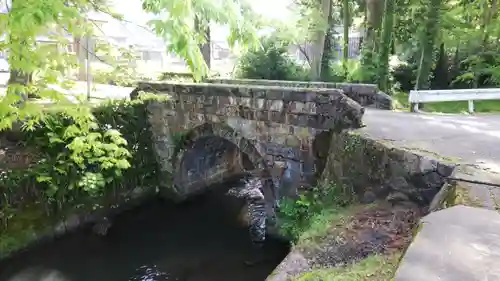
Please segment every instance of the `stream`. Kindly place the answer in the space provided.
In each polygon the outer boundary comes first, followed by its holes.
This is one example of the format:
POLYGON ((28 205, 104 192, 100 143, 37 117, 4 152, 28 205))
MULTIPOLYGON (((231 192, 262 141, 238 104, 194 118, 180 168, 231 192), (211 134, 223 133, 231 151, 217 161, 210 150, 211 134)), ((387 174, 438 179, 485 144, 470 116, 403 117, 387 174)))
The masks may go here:
POLYGON ((88 227, 60 238, 55 241, 37 246, 25 252, 0 262, 0 281, 161 281, 165 280, 192 281, 204 280, 209 281, 263 281, 289 252, 289 243, 269 239, 265 248, 265 261, 249 267, 245 262, 252 254, 253 250, 246 227, 241 224, 237 218, 238 213, 236 206, 242 206, 236 200, 223 194, 213 192, 204 194, 181 204, 175 204, 159 199, 155 199, 138 208, 121 214, 113 219, 113 226, 105 237, 95 236, 88 227))

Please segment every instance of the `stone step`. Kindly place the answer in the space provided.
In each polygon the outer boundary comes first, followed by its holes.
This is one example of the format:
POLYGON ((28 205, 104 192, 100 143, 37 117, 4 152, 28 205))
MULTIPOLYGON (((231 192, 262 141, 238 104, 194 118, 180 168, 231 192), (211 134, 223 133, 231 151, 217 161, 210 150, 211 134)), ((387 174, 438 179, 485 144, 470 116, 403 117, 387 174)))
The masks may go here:
POLYGON ((500 215, 497 211, 460 205, 432 213, 423 218, 417 235, 402 259, 395 276, 395 281, 473 281, 500 280, 500 215))

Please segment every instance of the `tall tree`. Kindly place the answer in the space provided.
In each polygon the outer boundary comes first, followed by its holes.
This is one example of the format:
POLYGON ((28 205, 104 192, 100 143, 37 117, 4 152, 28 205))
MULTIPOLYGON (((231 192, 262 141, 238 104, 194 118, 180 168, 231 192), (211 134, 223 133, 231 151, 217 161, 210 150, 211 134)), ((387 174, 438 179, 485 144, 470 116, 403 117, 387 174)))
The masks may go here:
POLYGON ((384 17, 383 24, 382 37, 381 35, 382 42, 380 50, 379 65, 379 86, 382 91, 387 92, 388 88, 389 64, 389 55, 391 51, 392 43, 392 35, 394 27, 394 12, 395 0, 385 0, 384 17))
POLYGON ((349 0, 343 0, 342 3, 343 26, 343 43, 342 54, 343 52, 342 64, 344 77, 348 77, 348 70, 349 48, 349 31, 351 23, 350 9, 349 4, 349 0))
POLYGON ((205 30, 201 30, 200 17, 199 15, 195 16, 195 28, 196 32, 197 32, 204 35, 204 42, 199 45, 204 61, 208 68, 209 71, 211 67, 211 40, 210 23, 206 24, 205 30))
POLYGON ((331 76, 332 72, 330 64, 333 60, 335 55, 334 52, 334 28, 333 11, 333 7, 331 4, 329 8, 328 23, 328 28, 326 33, 321 64, 321 71, 320 76, 322 81, 327 81, 331 76))
POLYGON ((321 76, 321 64, 323 57, 323 53, 326 35, 328 28, 328 22, 330 11, 332 4, 332 0, 317 0, 317 4, 316 8, 319 12, 320 17, 315 23, 313 39, 312 44, 311 75, 311 80, 314 81, 318 80, 321 76))
POLYGON ((416 89, 429 89, 429 76, 431 72, 432 65, 434 57, 433 56, 435 48, 435 45, 438 34, 442 0, 429 0, 427 4, 426 19, 427 17, 424 27, 421 32, 420 40, 420 44, 421 52, 419 65, 416 84, 416 89))
POLYGON ((375 82, 377 74, 378 57, 377 53, 378 45, 378 36, 382 21, 385 2, 384 0, 366 0, 365 9, 366 7, 366 22, 361 55, 361 80, 364 82, 375 82))

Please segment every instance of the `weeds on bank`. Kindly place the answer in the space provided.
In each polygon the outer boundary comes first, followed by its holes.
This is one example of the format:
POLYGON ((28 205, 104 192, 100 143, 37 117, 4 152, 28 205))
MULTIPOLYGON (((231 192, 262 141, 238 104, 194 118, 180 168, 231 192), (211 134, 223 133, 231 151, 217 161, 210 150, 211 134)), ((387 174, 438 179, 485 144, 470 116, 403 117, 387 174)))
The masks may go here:
POLYGON ((389 256, 381 255, 372 255, 358 262, 345 266, 326 269, 317 269, 306 273, 293 280, 296 281, 373 281, 392 280, 394 272, 398 265, 401 254, 397 253, 389 256))
POLYGON ((301 238, 302 240, 318 236, 325 233, 331 225, 331 222, 339 219, 345 214, 346 208, 352 201, 348 187, 344 185, 330 183, 315 187, 300 194, 298 198, 294 200, 290 199, 285 200, 281 205, 279 215, 281 222, 280 230, 283 236, 290 238, 295 244, 301 238))

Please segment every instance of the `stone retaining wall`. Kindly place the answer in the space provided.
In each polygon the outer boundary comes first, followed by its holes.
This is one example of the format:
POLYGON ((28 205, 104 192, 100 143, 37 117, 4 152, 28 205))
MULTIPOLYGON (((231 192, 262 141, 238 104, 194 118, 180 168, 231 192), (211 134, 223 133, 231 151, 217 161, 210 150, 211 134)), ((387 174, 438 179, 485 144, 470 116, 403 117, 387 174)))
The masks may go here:
MULTIPOLYGON (((38 212, 45 212, 39 209, 37 213, 42 220, 38 219, 35 221, 26 221, 27 225, 16 225, 16 231, 10 231, 7 229, 3 235, 8 235, 10 239, 15 239, 11 244, 3 244, 8 241, 1 241, 3 242, 0 248, 0 260, 29 249, 40 243, 46 242, 71 232, 73 232, 87 225, 100 222, 105 217, 111 217, 130 209, 137 207, 148 200, 154 198, 157 194, 155 188, 133 188, 135 189, 121 191, 112 198, 99 198, 85 204, 75 204, 66 208, 66 212, 61 212, 56 215, 46 216, 41 216, 38 212), (102 207, 95 208, 95 206, 100 206, 103 201, 112 202, 112 204, 106 204, 107 207, 102 207)), ((15 221, 14 223, 23 223, 15 221)))
MULTIPOLYGON (((462 212, 464 223, 460 226, 465 229, 472 223, 466 218, 478 213, 477 208, 455 209, 457 205, 461 205, 499 209, 493 195, 488 199, 488 193, 477 194, 477 184, 455 180, 462 179, 489 182, 500 184, 500 174, 493 173, 472 165, 459 165, 437 155, 430 155, 393 146, 390 141, 376 140, 367 135, 351 131, 336 134, 326 137, 317 144, 322 152, 324 168, 320 181, 324 183, 331 182, 343 182, 352 187, 351 191, 364 203, 369 203, 376 199, 384 199, 394 203, 410 203, 428 207, 428 213, 437 213, 444 208, 446 212, 453 209, 453 214, 462 212)), ((468 250, 467 254, 459 254, 470 242, 471 232, 469 236, 456 237, 437 244, 423 252, 417 248, 411 253, 412 258, 404 259, 408 256, 409 250, 404 255, 397 270, 395 281, 437 280, 436 276, 452 281, 457 279, 453 279, 463 266, 456 263, 460 260, 470 259, 470 264, 477 263, 479 256, 483 257, 480 249, 468 250), (442 264, 447 264, 447 272, 437 272, 432 261, 437 259, 442 264), (451 256, 455 255, 454 264, 437 257, 441 254, 451 256), (454 254, 447 250, 446 242, 454 247, 454 254), (461 244, 456 241, 466 241, 461 244), (444 252, 440 252, 441 246, 444 252)), ((269 277, 267 281, 286 281, 312 270, 306 253, 296 246, 269 277)), ((470 271, 470 275, 478 276, 494 269, 492 265, 478 266, 470 271)), ((420 233, 425 227, 424 223, 418 230, 414 241, 418 239, 420 233)), ((493 247, 500 248, 500 241, 495 240, 493 247)), ((488 213, 489 216, 500 222, 500 218, 488 213)), ((495 260, 492 254, 488 254, 486 259, 495 260)), ((484 185, 479 190, 489 190, 484 185)), ((422 221, 429 222, 426 215, 422 221)), ((492 227, 483 226, 491 232, 492 227)), ((453 227, 448 227, 451 236, 453 227)), ((466 279, 470 280, 484 280, 482 279, 466 279)))
POLYGON ((389 144, 352 132, 346 132, 332 135, 325 169, 322 175, 322 181, 346 182, 361 199, 368 197, 384 198, 390 201, 411 201, 422 206, 428 206, 446 181, 446 177, 452 175, 454 164, 447 163, 407 150, 394 147, 389 144))
POLYGON ((363 106, 389 110, 392 109, 392 98, 388 95, 378 90, 378 87, 374 84, 344 83, 311 82, 301 81, 266 80, 256 79, 223 79, 213 78, 206 81, 210 83, 227 84, 258 85, 290 87, 309 88, 316 88, 337 89, 342 90, 345 95, 356 101, 363 106))

